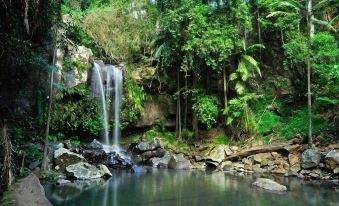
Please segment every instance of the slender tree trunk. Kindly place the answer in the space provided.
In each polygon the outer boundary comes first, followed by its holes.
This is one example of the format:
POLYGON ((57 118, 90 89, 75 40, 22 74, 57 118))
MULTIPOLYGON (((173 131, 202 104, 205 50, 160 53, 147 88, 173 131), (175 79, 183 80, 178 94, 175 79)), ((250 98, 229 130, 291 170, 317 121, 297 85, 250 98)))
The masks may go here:
POLYGON ((178 93, 177 100, 177 107, 176 124, 176 133, 177 137, 181 139, 181 112, 180 95, 180 68, 178 68, 177 73, 177 89, 178 93))
POLYGON ((5 123, 2 128, 1 135, 1 142, 0 142, 2 146, 4 158, 3 163, 3 172, 4 172, 3 176, 5 184, 7 188, 12 185, 13 180, 14 182, 13 165, 13 150, 11 142, 7 132, 7 127, 5 123))
POLYGON ((184 127, 186 130, 187 126, 187 117, 188 113, 187 115, 188 111, 188 78, 187 80, 188 76, 187 71, 186 69, 185 78, 185 93, 186 91, 185 97, 185 101, 184 116, 184 127))
MULTIPOLYGON (((44 148, 43 156, 41 166, 40 173, 40 177, 43 178, 45 177, 46 169, 47 171, 48 157, 48 141, 49 131, 51 116, 52 101, 53 91, 53 84, 54 72, 55 71, 51 70, 50 78, 49 93, 49 98, 47 115, 47 119, 45 135, 44 148)), ((53 56, 53 65, 55 64, 56 48, 55 48, 53 56)))
POLYGON ((314 35, 315 30, 314 29, 313 19, 312 4, 313 3, 312 0, 309 0, 308 2, 307 11, 308 15, 307 16, 307 20, 309 32, 308 45, 307 67, 307 89, 308 109, 308 123, 309 121, 308 130, 308 144, 311 148, 312 146, 312 106, 311 79, 311 58, 310 43, 311 39, 314 35))
MULTIPOLYGON (((198 136, 199 131, 198 124, 198 117, 195 111, 193 110, 192 126, 193 133, 195 138, 199 137, 198 136)), ((197 78, 193 77, 193 88, 196 88, 196 79, 197 78)))
POLYGON ((223 70, 223 83, 224 99, 224 109, 226 109, 228 105, 227 92, 227 84, 226 69, 224 65, 223 70))

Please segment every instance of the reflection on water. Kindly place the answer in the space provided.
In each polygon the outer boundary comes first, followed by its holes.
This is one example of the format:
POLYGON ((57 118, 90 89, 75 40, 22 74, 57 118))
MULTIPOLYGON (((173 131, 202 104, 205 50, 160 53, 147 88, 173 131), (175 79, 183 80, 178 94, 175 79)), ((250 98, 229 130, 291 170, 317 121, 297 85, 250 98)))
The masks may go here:
POLYGON ((61 186, 49 184, 45 186, 47 196, 55 206, 115 206, 126 205, 131 206, 136 205, 163 206, 191 206, 198 205, 209 206, 214 205, 269 206, 273 205, 300 206, 312 205, 333 206, 339 206, 339 188, 334 186, 324 185, 316 185, 309 183, 304 183, 300 179, 279 177, 275 180, 288 186, 288 194, 276 194, 250 187, 255 178, 254 176, 244 176, 240 177, 228 175, 220 172, 184 171, 155 170, 151 173, 143 174, 136 174, 125 172, 119 172, 113 173, 113 177, 109 181, 99 180, 88 182, 81 181, 61 186))

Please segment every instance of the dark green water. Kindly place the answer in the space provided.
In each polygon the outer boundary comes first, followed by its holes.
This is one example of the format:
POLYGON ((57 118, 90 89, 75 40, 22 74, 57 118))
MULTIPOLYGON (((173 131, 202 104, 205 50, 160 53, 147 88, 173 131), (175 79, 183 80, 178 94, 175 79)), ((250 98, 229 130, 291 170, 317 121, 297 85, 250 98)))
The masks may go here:
POLYGON ((136 205, 141 206, 145 205, 152 206, 193 206, 197 205, 206 206, 220 205, 241 206, 278 206, 282 205, 287 206, 339 206, 339 187, 322 184, 316 184, 303 182, 299 179, 295 178, 276 178, 275 180, 287 186, 289 191, 285 194, 277 194, 253 188, 249 185, 255 180, 255 176, 233 176, 223 173, 217 173, 197 171, 184 171, 157 170, 146 174, 136 174, 125 172, 116 172, 110 180, 106 181, 100 180, 92 182, 79 182, 61 186, 49 184, 45 186, 46 194, 49 200, 56 206, 132 206, 136 205))

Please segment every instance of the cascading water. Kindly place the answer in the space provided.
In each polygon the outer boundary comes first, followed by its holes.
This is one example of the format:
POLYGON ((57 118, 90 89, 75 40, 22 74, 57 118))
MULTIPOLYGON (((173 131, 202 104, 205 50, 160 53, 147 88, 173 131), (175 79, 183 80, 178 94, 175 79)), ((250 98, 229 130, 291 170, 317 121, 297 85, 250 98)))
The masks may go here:
POLYGON ((101 106, 103 114, 103 129, 104 127, 103 136, 103 143, 108 146, 113 146, 113 150, 119 150, 119 146, 120 130, 119 126, 120 124, 120 109, 122 97, 122 87, 123 79, 122 70, 116 66, 110 65, 101 65, 94 62, 92 81, 92 89, 93 95, 99 99, 101 106), (110 115, 114 110, 114 122, 112 136, 112 141, 110 141, 108 128, 109 123, 110 115))

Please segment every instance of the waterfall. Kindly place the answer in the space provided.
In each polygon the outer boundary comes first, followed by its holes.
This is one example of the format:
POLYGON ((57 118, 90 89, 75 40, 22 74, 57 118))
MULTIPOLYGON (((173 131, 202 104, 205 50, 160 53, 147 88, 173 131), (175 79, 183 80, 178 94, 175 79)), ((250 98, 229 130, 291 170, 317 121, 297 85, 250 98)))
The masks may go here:
POLYGON ((122 70, 118 67, 111 65, 102 65, 94 63, 92 78, 92 92, 93 96, 99 99, 103 115, 103 129, 104 127, 103 136, 103 143, 108 146, 112 146, 116 149, 119 149, 120 127, 120 111, 122 96, 123 77, 122 70), (114 115, 114 122, 112 134, 112 140, 110 140, 109 135, 109 121, 111 118, 111 113, 115 114, 114 115))

